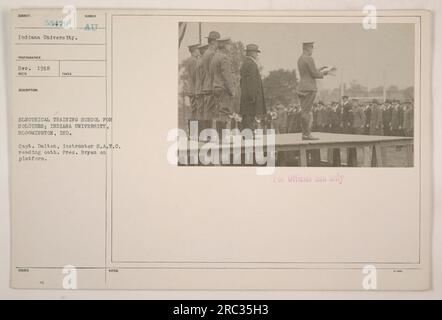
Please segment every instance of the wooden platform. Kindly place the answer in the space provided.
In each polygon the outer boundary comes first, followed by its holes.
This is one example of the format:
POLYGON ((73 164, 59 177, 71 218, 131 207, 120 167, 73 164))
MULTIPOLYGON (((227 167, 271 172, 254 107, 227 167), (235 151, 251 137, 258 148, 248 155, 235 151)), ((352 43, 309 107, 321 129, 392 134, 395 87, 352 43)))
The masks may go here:
MULTIPOLYGON (((299 166, 305 166, 310 165, 317 166, 322 161, 321 152, 327 151, 326 161, 329 166, 333 166, 350 165, 348 159, 352 160, 351 166, 366 167, 376 166, 377 167, 384 167, 387 160, 386 153, 386 148, 399 147, 405 151, 405 166, 409 167, 413 166, 413 137, 391 136, 379 136, 315 132, 311 134, 320 140, 302 140, 302 133, 277 134, 275 138, 275 148, 276 152, 289 152, 286 154, 295 154, 299 159, 299 166), (343 163, 335 158, 347 159, 347 163, 343 163), (313 164, 311 160, 312 155, 316 158, 313 164)), ((238 147, 231 144, 230 147, 233 150, 238 147)), ((205 143, 200 142, 198 149, 205 143)), ((264 150, 266 150, 266 141, 264 141, 264 150)), ((244 153, 244 144, 240 148, 244 153)), ((223 144, 220 144, 218 148, 222 148, 223 144)))
POLYGON ((355 161, 354 165, 360 167, 370 167, 372 166, 383 167, 387 160, 385 149, 389 147, 404 147, 406 162, 406 166, 413 166, 413 137, 407 137, 382 136, 362 135, 325 133, 320 132, 312 134, 320 140, 302 140, 302 134, 286 134, 276 135, 276 151, 287 151, 296 150, 300 152, 300 166, 307 166, 307 150, 327 149, 328 153, 327 161, 332 165, 334 161, 333 156, 337 149, 343 159, 343 153, 347 153, 348 156, 349 149, 355 149, 355 161))

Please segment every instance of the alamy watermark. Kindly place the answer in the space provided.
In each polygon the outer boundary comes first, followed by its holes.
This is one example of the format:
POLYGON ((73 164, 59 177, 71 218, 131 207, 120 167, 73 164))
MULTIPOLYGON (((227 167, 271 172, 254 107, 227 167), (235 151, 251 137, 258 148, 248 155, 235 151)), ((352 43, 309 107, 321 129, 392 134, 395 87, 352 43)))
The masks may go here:
POLYGON ((375 266, 373 265, 367 265, 363 267, 362 272, 364 274, 362 282, 362 287, 366 290, 377 290, 377 270, 375 266))
POLYGON ((77 289, 77 269, 75 266, 71 265, 67 265, 63 268, 62 272, 64 275, 62 285, 65 290, 73 290, 77 289))
POLYGON ((211 128, 205 129, 198 133, 198 121, 190 121, 189 137, 185 130, 177 128, 170 130, 167 135, 167 141, 173 142, 167 152, 167 159, 170 164, 175 165, 255 165, 257 175, 270 175, 274 173, 276 153, 275 148, 275 130, 271 129, 265 131, 262 129, 223 129, 219 131, 211 128))

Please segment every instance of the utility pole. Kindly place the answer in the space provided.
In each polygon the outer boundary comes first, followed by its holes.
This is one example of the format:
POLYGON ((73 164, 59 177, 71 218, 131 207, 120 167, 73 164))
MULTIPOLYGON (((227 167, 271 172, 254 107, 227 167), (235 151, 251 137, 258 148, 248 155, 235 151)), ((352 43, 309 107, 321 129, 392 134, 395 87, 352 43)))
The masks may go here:
POLYGON ((344 70, 342 67, 341 76, 340 90, 341 92, 340 97, 341 105, 343 101, 342 102, 342 97, 343 97, 345 93, 344 90, 344 84, 343 80, 344 74, 344 70))

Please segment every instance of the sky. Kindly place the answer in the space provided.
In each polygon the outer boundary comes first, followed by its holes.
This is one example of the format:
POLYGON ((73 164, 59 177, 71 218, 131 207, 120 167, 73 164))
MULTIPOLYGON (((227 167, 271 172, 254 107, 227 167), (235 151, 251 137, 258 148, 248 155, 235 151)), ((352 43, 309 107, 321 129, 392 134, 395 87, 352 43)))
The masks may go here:
MULTIPOLYGON (((279 69, 297 69, 297 61, 302 51, 302 42, 315 42, 313 57, 318 68, 322 66, 336 66, 338 70, 335 77, 331 76, 317 82, 319 88, 328 89, 338 88, 341 82, 348 83, 353 80, 370 88, 382 85, 396 85, 401 89, 414 85, 414 24, 398 23, 378 24, 377 29, 365 30, 360 23, 354 24, 344 23, 325 24, 313 23, 309 24, 281 23, 218 23, 202 23, 202 40, 204 44, 208 40, 204 38, 212 29, 220 32, 222 37, 229 37, 234 41, 242 41, 245 45, 249 43, 256 43, 261 49, 260 61, 263 67, 262 77, 266 75, 269 71, 279 69)), ((198 23, 188 23, 186 32, 179 50, 179 61, 189 56, 187 45, 199 43, 198 23)))

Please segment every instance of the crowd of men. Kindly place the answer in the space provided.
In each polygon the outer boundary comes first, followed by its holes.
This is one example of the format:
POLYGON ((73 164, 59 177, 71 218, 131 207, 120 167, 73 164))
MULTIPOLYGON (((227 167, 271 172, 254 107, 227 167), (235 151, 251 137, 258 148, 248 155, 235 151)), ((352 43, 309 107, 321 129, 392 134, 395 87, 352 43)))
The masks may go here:
MULTIPOLYGON (((317 132, 322 132, 352 134, 378 135, 393 136, 413 136, 414 112, 413 104, 411 100, 405 100, 401 102, 398 100, 388 100, 384 102, 380 102, 376 100, 366 101, 360 101, 356 99, 351 99, 347 96, 343 96, 341 102, 324 103, 320 101, 314 104, 312 110, 312 131, 317 132)), ((298 133, 302 132, 302 120, 301 107, 298 105, 285 106, 278 102, 271 110, 272 118, 272 124, 277 133, 298 133)))
POLYGON ((189 46, 191 56, 186 68, 187 77, 186 94, 189 98, 191 111, 189 121, 198 121, 199 132, 210 127, 219 130, 238 125, 239 129, 249 128, 255 129, 259 118, 267 115, 261 76, 259 71, 257 58, 260 51, 257 45, 249 43, 246 47, 246 57, 241 65, 239 91, 236 85, 232 68, 232 62, 229 53, 231 42, 231 38, 222 38, 219 32, 211 31, 207 37, 207 44, 197 44, 189 46), (234 96, 241 92, 239 114, 234 111, 234 96))
POLYGON ((255 44, 247 44, 246 49, 246 56, 241 66, 239 90, 237 90, 232 69, 232 63, 229 53, 231 42, 230 38, 222 38, 219 32, 211 31, 207 37, 207 44, 196 44, 188 47, 191 56, 186 67, 187 83, 185 90, 190 102, 191 114, 189 120, 198 122, 199 131, 209 128, 220 130, 234 126, 242 130, 246 128, 255 129, 260 127, 273 128, 279 133, 291 133, 302 132, 303 140, 316 140, 317 138, 311 135, 311 131, 350 134, 388 135, 395 136, 413 136, 413 107, 411 99, 401 102, 396 100, 381 102, 376 101, 364 102, 343 95, 342 101, 329 104, 314 103, 317 91, 316 79, 321 79, 330 73, 327 67, 316 68, 312 55, 313 42, 303 42, 303 52, 298 61, 300 80, 297 91, 300 104, 288 107, 278 104, 269 111, 266 107, 264 92, 258 63, 259 47, 255 44), (234 112, 233 97, 240 93, 240 106, 239 113, 234 112))

